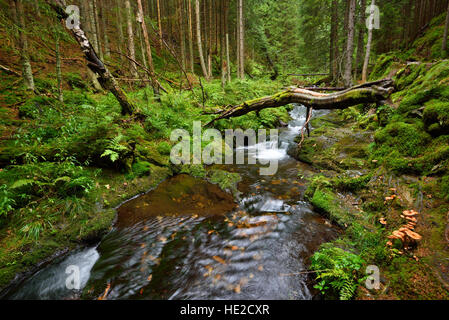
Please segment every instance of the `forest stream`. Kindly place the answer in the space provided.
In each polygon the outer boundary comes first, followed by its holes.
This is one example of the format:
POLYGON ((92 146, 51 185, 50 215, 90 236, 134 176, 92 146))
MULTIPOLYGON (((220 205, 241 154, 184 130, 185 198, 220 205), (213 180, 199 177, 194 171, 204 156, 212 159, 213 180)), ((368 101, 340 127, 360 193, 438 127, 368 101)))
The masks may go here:
MULTIPOLYGON (((87 298, 124 299, 312 299, 315 293, 308 269, 308 260, 321 244, 335 238, 339 231, 318 214, 312 211, 310 204, 301 200, 305 188, 297 179, 298 173, 306 167, 286 154, 288 147, 300 132, 305 120, 306 108, 296 105, 291 114, 292 119, 287 127, 280 129, 279 148, 264 144, 257 155, 257 145, 245 147, 247 156, 279 160, 279 171, 273 176, 259 176, 259 165, 226 165, 224 169, 241 174, 242 179, 238 187, 240 194, 235 207, 231 196, 208 182, 185 175, 179 175, 164 182, 151 192, 130 200, 118 208, 118 219, 113 229, 98 245, 74 252, 39 271, 9 292, 6 299, 72 299, 87 298), (81 290, 66 290, 66 268, 71 265, 79 266, 81 281, 81 290), (176 192, 183 196, 176 199, 176 192)), ((316 111, 316 117, 327 111, 316 111)))

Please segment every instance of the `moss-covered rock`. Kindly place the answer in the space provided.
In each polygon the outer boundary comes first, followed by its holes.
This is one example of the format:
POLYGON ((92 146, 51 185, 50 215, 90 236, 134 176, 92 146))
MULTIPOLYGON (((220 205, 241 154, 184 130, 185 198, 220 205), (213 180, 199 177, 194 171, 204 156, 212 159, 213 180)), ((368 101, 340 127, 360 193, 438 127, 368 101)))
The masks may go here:
POLYGON ((423 120, 425 125, 426 131, 433 135, 433 136, 437 136, 445 134, 449 134, 449 102, 442 101, 438 100, 431 100, 425 104, 425 107, 423 115, 423 120))

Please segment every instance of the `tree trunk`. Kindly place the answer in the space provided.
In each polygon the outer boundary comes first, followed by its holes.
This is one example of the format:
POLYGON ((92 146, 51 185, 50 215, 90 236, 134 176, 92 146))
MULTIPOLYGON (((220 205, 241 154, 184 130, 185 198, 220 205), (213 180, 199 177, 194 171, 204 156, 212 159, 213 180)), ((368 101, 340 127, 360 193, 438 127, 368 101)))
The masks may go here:
POLYGON ((352 66, 354 46, 354 33, 355 19, 356 0, 349 0, 349 5, 348 28, 347 39, 346 56, 345 71, 344 78, 344 82, 345 86, 350 87, 352 84, 352 66))
POLYGON ((137 0, 138 7, 139 13, 138 21, 141 25, 143 36, 145 43, 146 50, 146 54, 148 61, 148 66, 150 73, 151 81, 154 93, 156 100, 160 100, 159 94, 160 90, 159 90, 161 86, 157 79, 155 74, 151 48, 147 29, 144 18, 144 14, 141 0, 137 0))
POLYGON ((116 0, 117 2, 117 18, 118 38, 119 42, 118 47, 118 51, 120 54, 120 59, 123 63, 123 48, 125 40, 124 41, 123 25, 121 9, 121 5, 120 1, 122 0, 116 0))
POLYGON ((201 32, 200 10, 200 7, 199 0, 195 0, 195 5, 196 19, 197 25, 196 23, 197 36, 197 40, 199 56, 202 69, 204 77, 205 77, 206 81, 209 81, 209 77, 205 63, 202 47, 201 32))
POLYGON ((446 55, 447 53, 447 40, 448 36, 449 20, 449 2, 448 4, 447 13, 446 17, 446 21, 445 26, 443 38, 442 49, 443 54, 446 55))
POLYGON ((240 30, 239 23, 240 19, 239 17, 240 13, 239 6, 239 0, 237 0, 236 3, 237 3, 236 16, 237 16, 236 21, 236 58, 237 56, 236 66, 237 78, 240 78, 240 73, 241 75, 240 68, 240 30))
POLYGON ((371 49, 373 33, 374 25, 374 12, 375 0, 372 0, 372 2, 370 8, 370 15, 369 19, 370 19, 369 23, 368 34, 368 38, 366 47, 366 51, 364 63, 362 73, 362 81, 364 84, 367 80, 367 73, 369 64, 371 49))
POLYGON ((357 79, 359 70, 360 70, 360 64, 363 58, 364 41, 365 31, 366 25, 365 27, 366 13, 365 15, 366 9, 366 0, 361 0, 360 13, 358 27, 359 29, 358 36, 357 51, 354 69, 354 79, 358 80, 357 79))
MULTIPOLYGON (((73 27, 70 31, 82 50, 88 63, 88 66, 92 72, 98 74, 100 83, 105 89, 110 91, 117 99, 121 106, 122 114, 131 114, 135 111, 135 107, 128 99, 124 91, 119 86, 116 80, 98 57, 94 49, 83 31, 79 25, 73 27)), ((65 12, 66 4, 64 0, 47 0, 47 1, 57 13, 59 18, 63 20, 68 19, 68 14, 65 12)))
POLYGON ((230 46, 229 39, 229 35, 230 34, 226 33, 226 47, 227 65, 227 74, 228 82, 231 82, 232 79, 231 74, 230 55, 230 53, 229 46, 230 46))
POLYGON ((110 48, 109 39, 107 31, 107 26, 109 25, 107 21, 107 14, 105 14, 104 6, 105 6, 104 2, 100 1, 99 4, 99 20, 103 37, 104 51, 105 57, 110 57, 110 48))
POLYGON ((244 51, 245 53, 244 44, 244 28, 243 7, 243 0, 238 0, 239 2, 239 33, 240 41, 239 39, 240 46, 239 50, 240 64, 240 78, 244 80, 245 74, 245 70, 244 63, 245 65, 245 60, 244 51))
POLYGON ((239 105, 234 106, 220 112, 218 117, 207 124, 208 125, 220 119, 227 119, 244 115, 251 112, 258 112, 267 108, 274 108, 283 106, 294 103, 301 104, 314 109, 344 109, 356 105, 366 103, 376 103, 387 99, 393 91, 393 81, 388 79, 378 81, 356 86, 340 92, 329 94, 319 93, 303 89, 292 89, 281 92, 274 95, 245 102, 239 105))
POLYGON ((190 69, 192 74, 194 74, 194 59, 193 40, 193 25, 192 20, 193 18, 192 13, 192 9, 191 0, 187 0, 188 4, 188 19, 189 29, 188 36, 190 60, 190 69))
POLYGON ((96 26, 95 17, 94 2, 90 0, 85 0, 88 2, 89 16, 89 27, 92 38, 92 43, 94 50, 98 53, 100 52, 99 47, 98 36, 96 26))
POLYGON ((338 53, 338 0, 332 0, 332 6, 331 10, 332 14, 331 19, 331 23, 330 46, 330 62, 329 60, 330 68, 330 74, 334 82, 337 81, 338 75, 337 77, 337 73, 338 65, 337 67, 338 53))
POLYGON ((135 58, 135 50, 134 35, 133 31, 132 12, 132 8, 129 0, 125 0, 126 16, 127 23, 128 43, 128 51, 129 55, 132 60, 130 62, 130 72, 133 78, 138 78, 137 66, 133 60, 137 60, 135 58))
POLYGON ((159 36, 161 51, 163 47, 162 39, 163 39, 162 27, 161 14, 160 0, 157 0, 157 16, 159 32, 159 36))
POLYGON ((35 87, 31 64, 29 54, 28 41, 27 36, 24 30, 25 26, 25 22, 24 11, 22 0, 14 0, 16 10, 17 24, 18 28, 19 43, 20 59, 22 67, 22 76, 26 86, 30 90, 35 91, 35 87))
POLYGON ((58 95, 58 99, 62 104, 63 100, 62 81, 61 61, 60 44, 60 37, 57 33, 56 36, 55 50, 56 58, 56 69, 57 79, 58 95))
POLYGON ((185 41, 185 37, 184 18, 184 11, 183 0, 178 0, 178 14, 179 32, 180 40, 181 48, 180 46, 181 54, 181 60, 182 68, 185 69, 186 63, 185 41))
POLYGON ((99 12, 98 7, 97 0, 92 0, 93 6, 93 10, 94 22, 96 33, 98 44, 98 49, 97 53, 98 53, 101 60, 103 60, 103 52, 101 36, 101 32, 99 18, 98 14, 99 12))

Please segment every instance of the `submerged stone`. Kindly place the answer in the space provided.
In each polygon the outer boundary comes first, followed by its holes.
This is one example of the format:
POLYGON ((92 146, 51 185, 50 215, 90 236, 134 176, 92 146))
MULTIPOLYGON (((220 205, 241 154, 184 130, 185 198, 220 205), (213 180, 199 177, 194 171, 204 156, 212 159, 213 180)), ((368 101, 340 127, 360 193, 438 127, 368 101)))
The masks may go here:
POLYGON ((130 226, 151 217, 160 216, 193 215, 207 216, 218 215, 222 215, 232 211, 237 206, 232 195, 221 190, 218 186, 204 180, 192 177, 188 175, 182 174, 168 180, 159 185, 156 189, 147 194, 130 201, 121 206, 118 210, 118 217, 117 226, 122 227, 130 226))

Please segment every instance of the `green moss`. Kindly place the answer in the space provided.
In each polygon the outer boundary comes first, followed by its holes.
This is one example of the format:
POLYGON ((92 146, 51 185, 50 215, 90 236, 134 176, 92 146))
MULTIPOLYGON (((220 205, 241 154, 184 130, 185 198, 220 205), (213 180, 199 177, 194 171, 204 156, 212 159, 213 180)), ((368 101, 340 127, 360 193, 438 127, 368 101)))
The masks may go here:
POLYGON ((207 173, 205 167, 202 165, 183 165, 180 172, 181 173, 190 175, 196 178, 205 178, 207 173))
POLYGON ((349 191, 353 192, 358 191, 367 187, 368 184, 372 177, 372 174, 362 176, 353 178, 345 177, 337 177, 335 183, 336 187, 344 191, 349 191))
POLYGON ((441 193, 441 197, 447 200, 449 200, 449 175, 445 175, 447 176, 442 177, 441 181, 441 185, 440 189, 441 193))
POLYGON ((151 164, 148 162, 143 161, 139 161, 132 165, 132 171, 134 176, 138 177, 142 177, 150 174, 151 168, 151 164))
POLYGON ((434 136, 437 136, 445 134, 449 134, 449 102, 445 102, 438 100, 431 100, 425 104, 425 107, 423 115, 423 120, 427 131, 434 136))
POLYGON ((432 139, 428 134, 424 132, 422 127, 418 124, 410 124, 402 122, 394 122, 389 124, 384 128, 376 132, 375 137, 375 141, 377 146, 376 155, 385 156, 389 154, 393 151, 398 151, 403 156, 416 156, 422 153, 426 144, 432 139))
POLYGON ((370 79, 375 80, 379 79, 384 78, 384 75, 388 73, 388 70, 393 63, 394 63, 395 59, 394 55, 391 55, 386 54, 379 56, 379 57, 375 65, 375 66, 370 75, 370 79))
POLYGON ((238 173, 233 173, 222 170, 211 169, 207 173, 208 181, 219 186, 223 190, 231 193, 235 195, 238 194, 237 184, 241 181, 241 177, 238 173))
POLYGON ((158 152, 162 155, 170 155, 171 151, 171 145, 168 143, 164 141, 160 143, 159 144, 157 148, 158 152))

